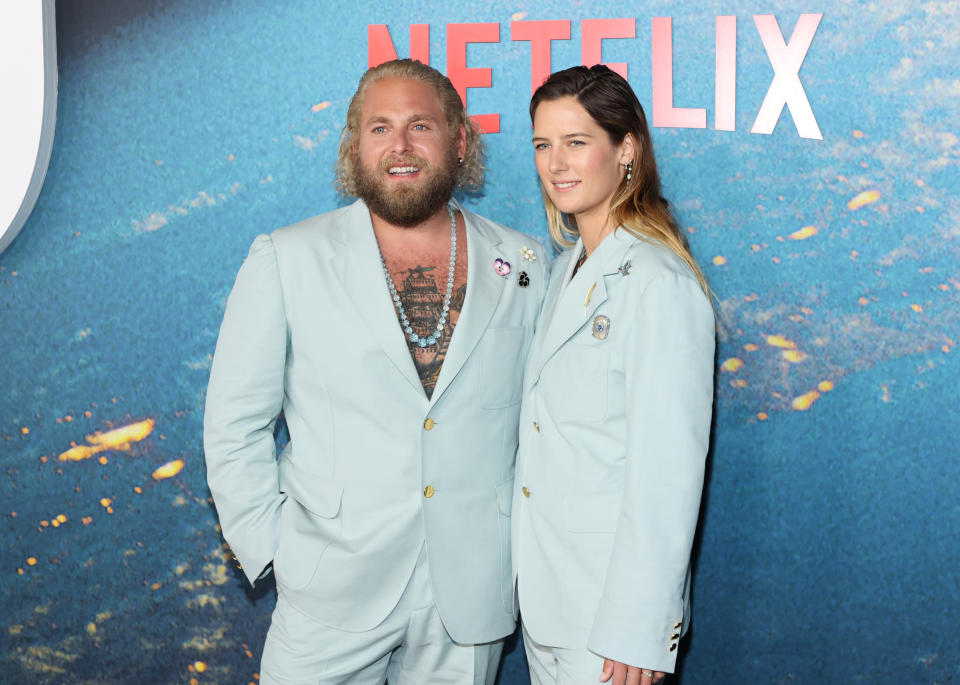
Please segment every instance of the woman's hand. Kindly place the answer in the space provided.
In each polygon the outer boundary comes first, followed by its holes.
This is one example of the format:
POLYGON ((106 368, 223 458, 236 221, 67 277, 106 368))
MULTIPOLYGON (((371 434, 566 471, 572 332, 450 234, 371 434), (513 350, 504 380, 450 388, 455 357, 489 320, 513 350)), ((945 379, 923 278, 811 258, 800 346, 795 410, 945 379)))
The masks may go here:
POLYGON ((610 681, 611 685, 651 685, 661 682, 665 676, 663 672, 632 666, 609 659, 605 659, 600 681, 605 682, 610 681))

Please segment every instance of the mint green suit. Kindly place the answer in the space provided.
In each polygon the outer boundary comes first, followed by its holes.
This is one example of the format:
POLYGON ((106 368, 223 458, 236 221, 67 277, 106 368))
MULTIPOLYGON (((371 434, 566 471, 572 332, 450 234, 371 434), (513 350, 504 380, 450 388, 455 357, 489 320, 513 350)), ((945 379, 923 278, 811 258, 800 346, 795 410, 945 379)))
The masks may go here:
POLYGON ((212 367, 205 412, 205 445, 208 479, 225 537, 251 582, 272 562, 278 583, 297 609, 325 624, 349 631, 370 630, 396 606, 424 546, 437 608, 450 637, 461 643, 491 642, 512 632, 515 624, 509 542, 511 503, 523 366, 546 287, 547 269, 542 251, 530 238, 464 210, 469 268, 466 297, 431 399, 425 396, 387 289, 368 209, 361 201, 255 239, 227 303, 212 367), (281 411, 289 427, 290 445, 277 458, 272 430, 281 411), (493 271, 496 258, 508 260, 514 268, 506 278, 493 271), (535 246, 537 259, 529 263, 520 257, 522 245, 535 246), (519 287, 518 272, 526 271, 531 284, 519 287))
POLYGON ((689 268, 673 253, 619 229, 605 238, 571 280, 580 244, 557 260, 527 365, 513 512, 513 561, 522 620, 533 640, 548 647, 586 650, 636 667, 673 672, 678 640, 689 624, 690 554, 698 516, 711 423, 714 373, 715 327, 712 306, 689 268))

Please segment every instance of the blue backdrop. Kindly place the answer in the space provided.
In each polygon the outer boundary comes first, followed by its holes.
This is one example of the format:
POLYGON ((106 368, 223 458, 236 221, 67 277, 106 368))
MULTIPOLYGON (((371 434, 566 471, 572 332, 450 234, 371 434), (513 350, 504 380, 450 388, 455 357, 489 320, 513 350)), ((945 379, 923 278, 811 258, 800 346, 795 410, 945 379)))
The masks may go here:
MULTIPOLYGON (((511 19, 571 19, 572 40, 553 43, 554 69, 579 63, 582 18, 636 17, 637 38, 604 41, 604 61, 628 63, 631 82, 650 113, 651 17, 673 16, 674 100, 678 106, 704 107, 713 126, 714 17, 737 14, 737 131, 659 128, 653 134, 666 190, 719 299, 720 337, 714 441, 696 561, 693 628, 681 664, 681 682, 954 682, 960 679, 960 447, 960 349, 960 140, 960 2, 701 3, 683 8, 669 2, 364 3, 147 0, 72 0, 58 4, 59 104, 55 145, 46 183, 30 221, 0 259, 0 444, 3 502, 0 641, 6 682, 253 682, 274 599, 270 587, 251 592, 228 563, 205 482, 201 440, 203 394, 225 298, 253 236, 338 206, 331 173, 349 98, 367 64, 367 24, 388 24, 400 55, 408 54, 410 23, 431 24, 431 64, 445 70, 447 22, 499 22, 501 42, 469 46, 468 65, 493 68, 493 88, 468 91, 471 112, 500 112, 500 132, 487 136, 490 170, 484 195, 467 200, 472 209, 547 241, 529 140, 530 43, 510 41, 511 19), (788 39, 801 11, 825 13, 800 74, 824 140, 801 139, 786 109, 772 136, 748 132, 774 74, 750 15, 774 12, 788 39)), ((520 647, 514 643, 504 662, 500 684, 528 683, 520 647)))

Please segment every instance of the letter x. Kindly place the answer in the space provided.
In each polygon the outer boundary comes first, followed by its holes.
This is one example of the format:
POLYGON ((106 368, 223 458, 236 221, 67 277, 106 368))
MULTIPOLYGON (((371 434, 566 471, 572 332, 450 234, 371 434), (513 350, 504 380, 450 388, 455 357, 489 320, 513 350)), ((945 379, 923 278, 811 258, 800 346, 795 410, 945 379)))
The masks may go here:
POLYGON ((823 140, 823 138, 799 78, 799 71, 809 48, 822 16, 821 14, 801 14, 790 40, 789 44, 785 44, 776 19, 773 15, 755 15, 753 18, 774 71, 774 77, 750 132, 768 134, 772 133, 785 104, 789 107, 800 137, 823 140))

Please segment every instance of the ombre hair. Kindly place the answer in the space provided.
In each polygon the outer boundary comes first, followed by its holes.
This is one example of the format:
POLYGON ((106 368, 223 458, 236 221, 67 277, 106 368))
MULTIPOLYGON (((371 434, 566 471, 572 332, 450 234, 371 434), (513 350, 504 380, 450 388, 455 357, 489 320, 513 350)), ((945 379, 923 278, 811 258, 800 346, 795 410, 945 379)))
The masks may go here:
MULTIPOLYGON (((635 140, 631 179, 624 175, 612 199, 610 211, 617 225, 640 239, 655 242, 672 251, 687 264, 708 296, 711 292, 705 278, 690 251, 688 243, 670 211, 668 201, 663 197, 649 129, 643 109, 627 81, 606 66, 597 65, 591 67, 577 66, 551 74, 535 92, 530 103, 530 117, 533 122, 537 108, 543 102, 572 96, 608 135, 613 145, 618 145, 630 134, 635 140)), ((555 243, 562 247, 571 247, 579 235, 575 217, 563 214, 550 199, 541 181, 541 191, 547 215, 549 232, 555 243)))
POLYGON ((432 86, 436 93, 448 127, 451 144, 455 144, 460 127, 465 130, 466 144, 462 162, 457 168, 456 188, 468 190, 479 189, 484 182, 484 148, 481 134, 467 114, 461 98, 448 78, 434 68, 412 59, 399 59, 386 62, 371 68, 362 77, 348 107, 346 124, 341 134, 338 156, 335 168, 337 190, 346 195, 357 196, 357 139, 360 129, 360 119, 366 93, 370 86, 383 79, 406 79, 417 80, 432 86))

